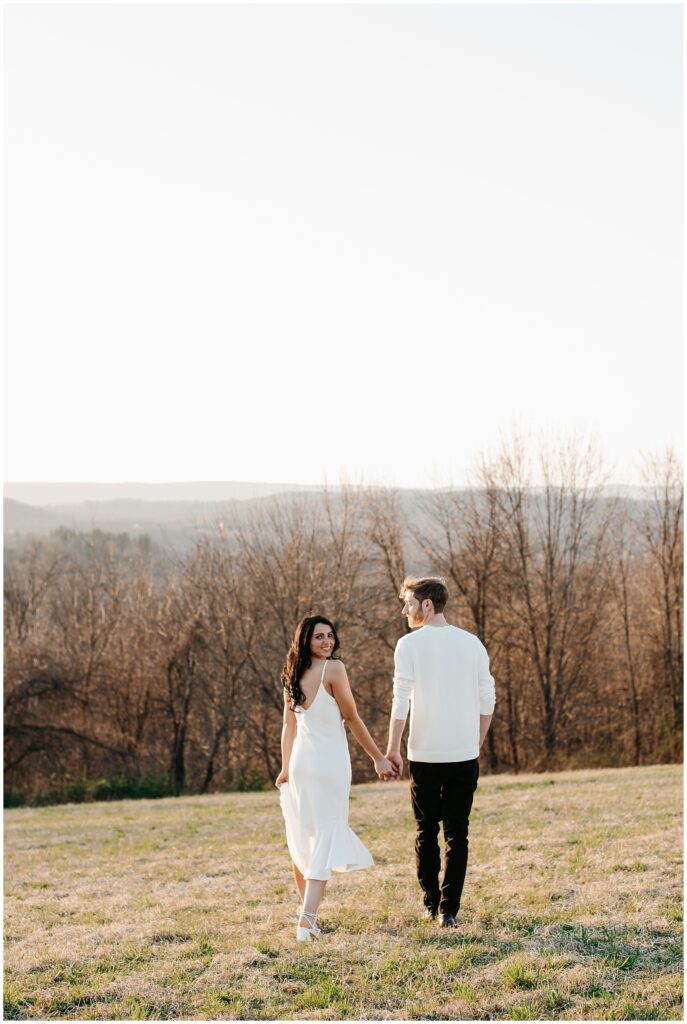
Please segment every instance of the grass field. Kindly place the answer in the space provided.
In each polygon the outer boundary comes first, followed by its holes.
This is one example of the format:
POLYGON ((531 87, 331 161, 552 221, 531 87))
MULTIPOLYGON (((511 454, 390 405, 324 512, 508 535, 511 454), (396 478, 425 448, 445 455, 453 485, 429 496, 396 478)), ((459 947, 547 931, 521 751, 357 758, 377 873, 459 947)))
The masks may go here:
POLYGON ((136 1019, 682 1019, 682 767, 659 766, 638 769, 592 770, 544 775, 482 777, 471 819, 471 857, 458 930, 452 933, 420 920, 421 901, 414 875, 413 827, 407 782, 371 783, 352 789, 351 823, 376 858, 374 869, 333 877, 322 905, 323 941, 295 944, 296 896, 292 886, 277 791, 6 810, 5 816, 5 1016, 9 1018, 136 1019))

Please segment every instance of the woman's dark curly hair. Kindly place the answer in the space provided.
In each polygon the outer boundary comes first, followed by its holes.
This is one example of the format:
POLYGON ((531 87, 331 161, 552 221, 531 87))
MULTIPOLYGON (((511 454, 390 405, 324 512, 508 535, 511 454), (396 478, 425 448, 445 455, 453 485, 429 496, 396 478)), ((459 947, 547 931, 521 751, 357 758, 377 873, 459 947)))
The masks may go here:
POLYGON ((303 703, 305 698, 300 686, 300 680, 305 672, 312 664, 312 655, 310 649, 310 644, 315 627, 319 623, 329 626, 334 634, 334 645, 330 656, 334 658, 339 647, 339 641, 336 629, 332 622, 323 615, 305 616, 296 628, 293 640, 287 654, 281 677, 282 684, 292 710, 296 710, 297 706, 303 703))

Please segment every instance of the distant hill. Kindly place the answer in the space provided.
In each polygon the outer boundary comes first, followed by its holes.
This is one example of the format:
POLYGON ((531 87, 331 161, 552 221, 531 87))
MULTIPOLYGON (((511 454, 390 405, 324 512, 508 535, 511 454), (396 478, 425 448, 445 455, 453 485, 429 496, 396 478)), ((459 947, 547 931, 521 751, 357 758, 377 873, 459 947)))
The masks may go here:
POLYGON ((303 485, 287 483, 260 483, 224 481, 152 483, 44 482, 4 482, 4 496, 25 504, 43 507, 59 505, 73 506, 86 502, 114 502, 118 501, 143 502, 222 502, 234 500, 248 500, 288 491, 317 491, 321 489, 320 485, 303 485))
POLYGON ((88 502, 72 505, 54 505, 46 510, 4 498, 4 544, 9 547, 17 546, 28 535, 44 536, 61 527, 86 533, 94 528, 109 533, 127 533, 133 538, 146 534, 158 545, 173 550, 180 555, 191 549, 201 534, 214 529, 214 524, 221 518, 235 519, 250 506, 251 502, 172 502, 116 501, 88 502))
MULTIPOLYGON (((286 493, 315 493, 322 490, 323 485, 261 482, 211 481, 191 481, 187 482, 152 483, 44 482, 4 482, 4 497, 26 505, 52 509, 57 506, 72 508, 86 503, 111 504, 127 502, 132 503, 162 504, 175 503, 189 506, 199 503, 222 503, 234 501, 248 501, 286 493)), ((647 496, 647 488, 635 485, 612 484, 602 488, 606 494, 639 499, 647 496)), ((414 489, 398 488, 402 493, 411 493, 414 489)), ((328 485, 332 492, 341 489, 336 485, 328 485)), ((457 490, 468 490, 466 486, 457 490)))
POLYGON ((28 535, 44 536, 59 528, 86 532, 96 529, 109 533, 127 533, 133 538, 145 534, 158 545, 182 555, 192 547, 201 535, 215 532, 218 523, 237 524, 243 521, 262 505, 276 497, 288 499, 302 495, 307 501, 320 493, 321 489, 313 487, 299 491, 274 491, 256 497, 221 501, 181 500, 163 500, 149 501, 133 499, 93 500, 70 504, 56 504, 40 507, 21 502, 6 496, 4 500, 4 544, 9 547, 17 546, 28 535))
POLYGON ((47 510, 22 503, 5 497, 4 504, 4 530, 6 534, 28 532, 47 532, 62 525, 60 516, 47 510))
MULTIPOLYGON (((70 492, 75 499, 81 488, 105 488, 108 498, 66 502, 61 500, 41 507, 6 494, 4 501, 4 538, 6 546, 15 547, 28 535, 45 535, 60 527, 80 531, 98 530, 114 533, 127 533, 133 538, 146 534, 153 542, 181 556, 194 546, 199 537, 215 530, 220 520, 231 529, 253 514, 258 513, 275 498, 287 500, 293 497, 315 500, 322 490, 320 486, 289 487, 277 484, 207 483, 145 485, 131 484, 8 484, 4 490, 31 489, 34 497, 43 493, 63 500, 70 492), (205 489, 244 494, 242 498, 202 499, 196 496, 205 489), (154 500, 146 500, 130 494, 140 488, 156 496, 154 500), (129 491, 127 495, 115 496, 119 491, 129 491), (250 495, 250 488, 263 492, 250 495)), ((400 489, 399 493, 400 507, 409 521, 422 531, 427 515, 426 503, 432 492, 428 490, 400 489)), ((650 492, 646 488, 615 485, 604 489, 607 499, 616 495, 634 518, 650 492)), ((333 500, 337 502, 341 489, 334 486, 329 489, 333 500)), ((459 488, 463 497, 468 498, 469 488, 459 488)))

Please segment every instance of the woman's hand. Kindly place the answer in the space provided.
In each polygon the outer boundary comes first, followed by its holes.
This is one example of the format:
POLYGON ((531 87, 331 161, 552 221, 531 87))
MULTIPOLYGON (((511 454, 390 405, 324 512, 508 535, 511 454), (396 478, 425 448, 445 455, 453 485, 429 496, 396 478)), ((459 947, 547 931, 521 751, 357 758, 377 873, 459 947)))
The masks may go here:
POLYGON ((275 786, 278 788, 282 784, 288 781, 288 769, 282 769, 275 782, 275 786))
POLYGON ((376 773, 381 779, 386 780, 397 777, 397 768, 387 757, 383 757, 374 761, 376 773))

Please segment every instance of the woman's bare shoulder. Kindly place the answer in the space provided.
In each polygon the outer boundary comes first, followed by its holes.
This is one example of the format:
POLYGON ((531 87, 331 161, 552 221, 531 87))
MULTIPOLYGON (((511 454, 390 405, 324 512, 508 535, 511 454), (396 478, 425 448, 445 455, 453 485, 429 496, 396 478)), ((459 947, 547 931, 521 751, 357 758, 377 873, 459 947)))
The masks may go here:
POLYGON ((339 659, 332 659, 328 666, 327 673, 332 679, 343 678, 347 675, 344 663, 339 659))

